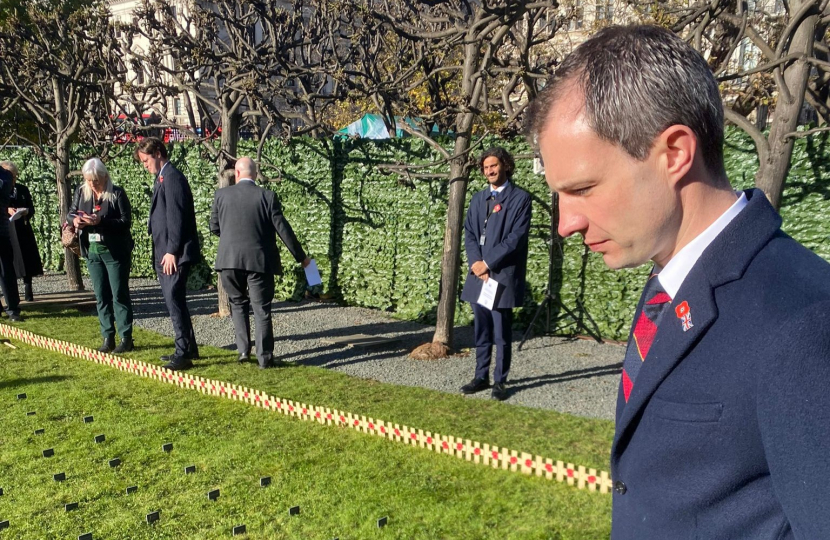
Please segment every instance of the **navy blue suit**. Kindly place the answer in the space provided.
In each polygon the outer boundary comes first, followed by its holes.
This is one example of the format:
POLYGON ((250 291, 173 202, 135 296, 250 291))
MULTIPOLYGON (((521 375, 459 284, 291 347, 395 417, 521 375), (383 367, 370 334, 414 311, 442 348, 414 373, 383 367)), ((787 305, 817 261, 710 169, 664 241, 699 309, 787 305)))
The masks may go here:
POLYGON ((614 483, 612 540, 744 539, 749 540, 830 539, 830 284, 830 265, 780 231, 781 220, 760 190, 748 190, 748 205, 704 251, 675 296, 640 370, 627 403, 619 392, 616 431, 610 458, 614 483), (693 326, 686 331, 675 310, 685 300, 693 326))
POLYGON ((510 183, 492 200, 490 187, 473 195, 467 214, 464 227, 465 247, 469 266, 478 261, 484 260, 490 269, 489 276, 499 284, 493 311, 477 304, 483 281, 469 270, 461 295, 461 300, 470 302, 473 307, 477 361, 475 378, 489 379, 489 368, 492 352, 492 345, 496 345, 496 368, 494 374, 494 383, 506 382, 512 356, 512 308, 522 305, 524 296, 532 202, 530 194, 510 183), (479 244, 483 234, 485 238, 484 245, 479 244))
POLYGON ((168 162, 162 169, 154 184, 148 224, 148 229, 153 241, 153 253, 154 265, 174 330, 176 355, 191 358, 198 356, 198 350, 190 316, 186 303, 186 285, 190 267, 192 263, 198 262, 200 255, 192 192, 185 176, 168 162), (164 275, 161 262, 166 252, 176 256, 177 272, 171 275, 164 275))

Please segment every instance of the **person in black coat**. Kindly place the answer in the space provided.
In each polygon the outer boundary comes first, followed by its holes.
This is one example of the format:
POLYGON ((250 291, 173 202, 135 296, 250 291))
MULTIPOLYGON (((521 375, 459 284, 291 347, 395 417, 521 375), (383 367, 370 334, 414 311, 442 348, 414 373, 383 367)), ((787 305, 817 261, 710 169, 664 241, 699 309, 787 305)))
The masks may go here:
POLYGON ((501 401, 508 398, 506 384, 512 356, 512 308, 522 306, 524 295, 532 201, 529 194, 512 183, 512 175, 515 165, 512 157, 504 148, 492 147, 482 154, 479 164, 488 184, 487 188, 475 194, 471 200, 464 226, 464 238, 469 270, 460 299, 470 302, 473 308, 476 352, 476 368, 473 380, 461 388, 462 393, 469 394, 490 388, 489 375, 493 345, 496 349, 496 363, 491 396, 501 401), (482 287, 490 278, 499 284, 492 310, 478 302, 482 287))
POLYGON ((124 190, 113 183, 104 164, 97 158, 91 158, 81 167, 85 182, 76 189, 66 221, 78 229, 81 255, 86 261, 96 297, 98 314, 103 343, 99 351, 106 352, 125 353, 133 350, 133 313, 130 296, 129 283, 133 243, 130 230, 131 222, 131 206, 124 190), (120 345, 115 346, 116 328, 121 338, 120 345))
POLYGON ((260 368, 266 368, 272 365, 274 341, 271 318, 271 307, 275 291, 274 278, 281 268, 279 253, 276 243, 276 235, 280 237, 296 261, 306 267, 310 262, 284 215, 274 192, 259 187, 254 182, 257 172, 256 164, 251 158, 241 157, 235 165, 236 184, 216 191, 210 219, 210 231, 220 238, 215 266, 229 299, 240 363, 248 361, 250 352, 250 333, 249 310, 252 305, 256 324, 256 352, 260 368))
POLYGON ((186 302, 186 284, 191 266, 200 259, 199 245, 192 192, 185 176, 169 161, 166 147, 160 139, 153 137, 144 138, 135 148, 135 158, 155 177, 148 226, 148 230, 153 242, 153 262, 175 333, 175 353, 161 357, 168 362, 165 367, 176 370, 185 370, 193 367, 192 360, 199 357, 198 348, 189 311, 186 302))
POLYGON ((12 191, 9 203, 8 215, 15 218, 9 232, 14 254, 14 265, 16 276, 24 281, 24 300, 33 301, 32 278, 43 274, 42 262, 31 222, 35 212, 34 203, 29 189, 24 185, 18 182, 19 170, 11 161, 0 162, 0 167, 9 171, 13 177, 12 191))
MULTIPOLYGON (((5 303, 5 311, 11 321, 22 322, 19 309, 19 293, 13 265, 13 250, 9 235, 10 221, 6 218, 0 217, 0 286, 5 303)), ((0 216, 6 216, 13 185, 13 177, 11 173, 0 166, 0 216)))

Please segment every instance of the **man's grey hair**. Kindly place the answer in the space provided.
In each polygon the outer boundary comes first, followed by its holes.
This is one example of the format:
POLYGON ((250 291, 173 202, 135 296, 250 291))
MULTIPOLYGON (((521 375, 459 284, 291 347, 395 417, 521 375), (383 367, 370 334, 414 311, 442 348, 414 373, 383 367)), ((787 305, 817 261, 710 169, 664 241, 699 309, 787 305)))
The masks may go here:
POLYGON ((112 203, 115 199, 113 188, 113 184, 107 169, 103 162, 99 158, 95 157, 86 161, 82 168, 82 173, 85 181, 82 187, 82 200, 86 201, 90 200, 94 200, 94 194, 92 190, 86 182, 86 180, 96 180, 104 182, 105 187, 102 199, 108 202, 112 203))
POLYGON ((634 158, 643 160, 648 156, 655 138, 664 130, 673 125, 687 125, 695 134, 707 168, 714 176, 725 178, 723 163, 723 106, 716 80, 704 58, 688 44, 670 31, 656 26, 608 26, 580 45, 560 65, 546 86, 532 104, 528 114, 529 136, 536 142, 546 129, 551 110, 556 102, 575 85, 584 98, 585 116, 587 123, 599 137, 621 147, 634 158))
POLYGON ((17 166, 13 162, 9 161, 0 161, 0 167, 10 172, 13 176, 15 181, 19 178, 19 170, 17 166))

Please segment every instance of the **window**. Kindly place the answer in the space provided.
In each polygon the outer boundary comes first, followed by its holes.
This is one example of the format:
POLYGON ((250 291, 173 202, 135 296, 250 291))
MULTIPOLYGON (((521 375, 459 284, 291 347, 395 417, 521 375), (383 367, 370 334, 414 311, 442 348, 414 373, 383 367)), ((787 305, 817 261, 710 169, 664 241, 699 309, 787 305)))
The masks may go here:
POLYGON ((184 116, 185 112, 183 103, 182 99, 178 98, 174 98, 174 114, 177 116, 184 116))
POLYGON ((583 9, 582 0, 574 0, 573 5, 573 9, 572 16, 569 23, 569 30, 578 30, 583 28, 584 22, 584 11, 583 9))
POLYGON ((612 23, 614 16, 614 7, 613 0, 598 0, 596 4, 596 22, 603 22, 612 23))

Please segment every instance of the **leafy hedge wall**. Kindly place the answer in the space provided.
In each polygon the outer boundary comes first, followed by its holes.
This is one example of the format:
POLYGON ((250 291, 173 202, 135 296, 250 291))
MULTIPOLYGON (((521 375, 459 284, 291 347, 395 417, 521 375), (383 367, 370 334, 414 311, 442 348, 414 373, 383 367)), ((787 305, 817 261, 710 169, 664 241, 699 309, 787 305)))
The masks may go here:
MULTIPOLYGON (((294 139, 268 141, 263 150, 263 172, 283 202, 285 213, 308 253, 316 258, 324 279, 324 289, 348 304, 385 310, 400 318, 434 321, 439 292, 440 266, 448 187, 444 180, 409 179, 380 170, 379 163, 427 164, 435 157, 434 152, 420 140, 408 139, 388 141, 294 139)), ((648 267, 609 272, 598 255, 588 252, 578 236, 563 242, 564 259, 556 255, 552 279, 554 292, 589 325, 609 339, 625 339, 648 267)), ((797 141, 782 210, 785 230, 824 258, 830 260, 830 140, 825 134, 797 141)), ((29 186, 37 204, 34 224, 45 266, 54 270, 62 268, 63 251, 60 246, 53 168, 26 148, 0 152, 0 158, 15 161, 21 169, 21 181, 29 186)), ((528 269, 528 296, 519 320, 529 321, 547 283, 550 194, 541 176, 533 174, 531 160, 518 160, 514 181, 534 198, 528 269)), ((186 174, 193 190, 204 261, 191 276, 191 286, 197 288, 216 281, 211 269, 219 240, 208 233, 208 222, 216 181, 216 170, 197 145, 181 144, 171 148, 171 160, 186 174)), ((127 151, 107 164, 115 183, 126 189, 134 211, 133 233, 136 243, 133 260, 133 276, 152 276, 151 247, 146 227, 152 188, 151 178, 127 151)), ((735 129, 727 135, 726 168, 736 188, 751 187, 758 162, 751 140, 735 129)), ((277 280, 277 298, 300 298, 304 289, 303 273, 283 248, 285 274, 277 280)), ((530 154, 524 140, 495 141, 517 154, 530 154)), ((455 322, 462 324, 471 321, 471 309, 460 303, 455 322)), ((468 199, 485 184, 483 178, 476 172, 468 190, 468 199)), ((89 151, 77 147, 72 168, 79 169, 89 151)), ((239 154, 254 155, 254 148, 243 143, 239 154)))

